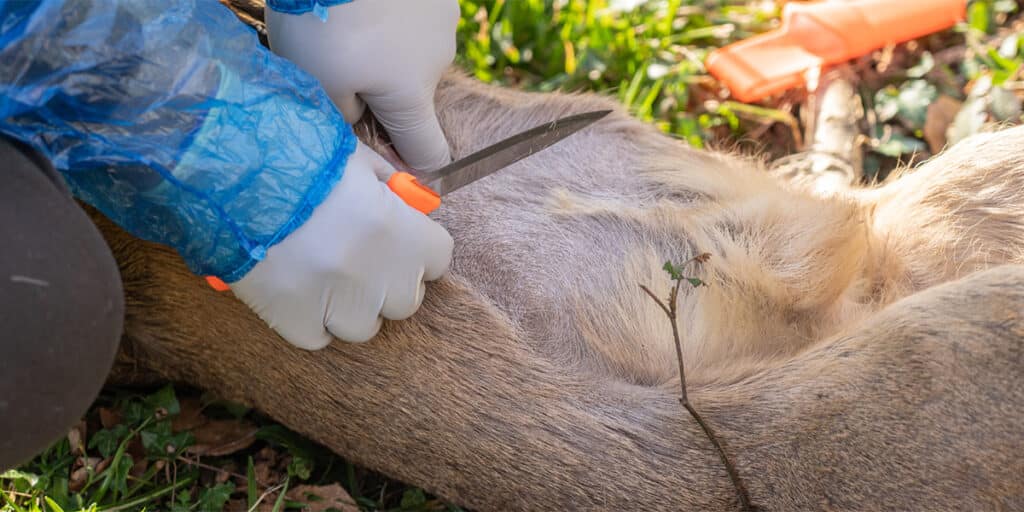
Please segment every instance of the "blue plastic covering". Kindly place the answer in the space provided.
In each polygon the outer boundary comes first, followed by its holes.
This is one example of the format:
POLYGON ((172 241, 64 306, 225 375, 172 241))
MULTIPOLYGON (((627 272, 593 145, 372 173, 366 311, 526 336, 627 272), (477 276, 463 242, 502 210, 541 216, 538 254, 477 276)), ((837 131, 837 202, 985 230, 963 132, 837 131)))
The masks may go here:
POLYGON ((215 0, 0 0, 0 133, 25 141, 51 159, 78 198, 95 206, 134 235, 175 247, 196 274, 217 276, 230 283, 239 279, 275 244, 304 222, 340 177, 357 140, 316 79, 261 47, 255 33, 215 0))
POLYGON ((320 19, 327 20, 327 8, 333 6, 354 1, 352 0, 267 0, 266 6, 275 11, 290 14, 303 14, 311 12, 315 13, 320 19))

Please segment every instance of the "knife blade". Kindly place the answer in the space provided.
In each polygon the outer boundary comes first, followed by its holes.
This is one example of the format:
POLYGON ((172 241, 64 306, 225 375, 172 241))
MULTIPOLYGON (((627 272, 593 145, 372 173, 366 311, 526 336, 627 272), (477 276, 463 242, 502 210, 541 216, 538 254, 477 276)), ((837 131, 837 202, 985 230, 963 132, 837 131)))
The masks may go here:
POLYGON ((426 214, 438 208, 441 203, 441 196, 463 187, 551 146, 608 114, 611 110, 601 110, 568 116, 535 127, 514 135, 434 171, 412 174, 400 171, 393 174, 388 181, 388 186, 409 205, 426 214))

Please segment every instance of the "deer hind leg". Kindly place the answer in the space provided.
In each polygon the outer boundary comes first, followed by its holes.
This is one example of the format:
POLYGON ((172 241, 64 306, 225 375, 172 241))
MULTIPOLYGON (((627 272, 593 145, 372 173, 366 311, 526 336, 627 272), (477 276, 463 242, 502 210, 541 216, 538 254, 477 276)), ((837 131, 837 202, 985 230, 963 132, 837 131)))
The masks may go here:
MULTIPOLYGON (((377 341, 364 345, 337 344, 313 354, 288 347, 231 295, 214 293, 186 270, 169 250, 111 234, 128 290, 127 339, 140 368, 152 368, 166 378, 188 381, 253 405, 355 461, 478 509, 724 509, 734 505, 730 486, 707 442, 679 406, 672 387, 634 385, 614 372, 580 371, 540 351, 519 307, 540 296, 537 304, 559 306, 559 295, 512 295, 550 283, 534 280, 572 271, 555 254, 497 252, 496 248, 557 247, 532 244, 528 235, 551 236, 550 229, 507 234, 510 218, 524 226, 556 227, 545 204, 530 203, 528 193, 514 198, 531 208, 484 207, 481 198, 510 200, 485 187, 476 195, 453 196, 442 218, 471 251, 458 255, 454 275, 432 287, 422 311, 409 321, 388 324, 377 341), (490 265, 477 268, 468 263, 481 260, 490 265)), ((722 434, 757 500, 775 510, 821 507, 829 493, 878 505, 939 502, 976 504, 977 494, 949 494, 963 467, 1002 487, 1010 484, 994 468, 1015 466, 1006 456, 1019 454, 1001 421, 1020 423, 1012 412, 996 419, 997 437, 973 436, 966 447, 994 462, 971 458, 958 467, 956 446, 922 447, 913 439, 957 429, 1003 403, 1020 410, 1020 387, 994 387, 1007 378, 1019 384, 1019 366, 1006 366, 1004 355, 1019 343, 1021 271, 1012 269, 973 277, 929 295, 829 341, 814 344, 805 354, 768 359, 740 374, 715 375, 712 368, 691 396, 722 434), (813 439, 828 459, 800 449, 804 439, 813 439), (969 356, 950 374, 959 347, 966 347, 969 356), (920 474, 901 474, 908 461, 926 468, 920 474), (950 331, 968 338, 969 344, 949 342, 950 331), (976 401, 955 390, 968 389, 984 395, 976 401), (974 384, 967 376, 989 370, 974 384), (885 331, 899 319, 905 328, 885 331), (917 399, 925 388, 932 403, 917 399), (924 477, 944 483, 931 488, 924 477), (928 380, 934 369, 944 378, 928 380)), ((539 164, 504 179, 544 179, 552 174, 528 174, 528 170, 581 172, 578 155, 597 143, 621 149, 647 137, 601 139, 594 129, 560 152, 540 153, 530 160, 539 164)), ((647 184, 615 180, 636 178, 640 164, 610 170, 587 160, 601 174, 588 181, 627 206, 643 206, 647 184)), ((586 246, 597 260, 621 261, 625 246, 598 237, 586 246)), ((715 183, 697 166, 682 174, 682 183, 715 183)), ((679 251, 688 234, 674 231, 657 242, 679 251)), ((647 251, 652 237, 666 231, 629 230, 647 251)), ((613 323, 617 314, 606 302, 589 301, 592 311, 606 310, 613 323)), ((626 282, 657 275, 656 260, 626 282)), ((583 277, 607 275, 610 268, 584 268, 583 277)), ((678 195, 657 197, 684 206, 678 195)), ((589 232, 575 232, 573 240, 588 239, 589 232)), ((486 126, 480 129, 489 137, 501 137, 486 126)))
POLYGON ((1000 264, 1024 262, 1024 126, 996 132, 976 135, 962 141, 914 170, 906 171, 896 179, 876 189, 862 192, 859 197, 871 212, 872 242, 878 269, 888 269, 881 277, 893 287, 913 291, 1000 264))
POLYGON ((711 390, 696 400, 698 409, 713 409, 744 395, 759 405, 709 420, 725 429, 733 450, 751 465, 745 470, 757 479, 769 475, 764 483, 771 494, 791 496, 796 500, 777 510, 932 510, 937 502, 952 510, 1014 510, 1024 507, 1024 485, 1018 476, 1024 469, 1024 446, 1019 427, 1024 411, 1024 266, 1001 266, 914 294, 889 306, 857 326, 848 329, 780 365, 711 390), (763 418, 756 416, 773 407, 780 408, 763 418), (782 474, 792 477, 786 483, 778 479, 782 474))
MULTIPOLYGON (((676 401, 676 390, 624 384, 615 378, 558 367, 528 347, 506 315, 462 278, 452 277, 433 285, 422 310, 410 321, 386 324, 380 338, 363 346, 338 343, 316 353, 289 347, 238 301, 208 289, 167 250, 134 240, 116 240, 116 229, 106 226, 126 278, 129 311, 126 330, 137 364, 170 379, 188 382, 252 405, 354 461, 478 510, 617 510, 630 509, 735 510, 735 496, 711 446, 676 401)), ((772 510, 887 508, 924 511, 939 503, 952 509, 1018 508, 1024 495, 1019 477, 1024 451, 1018 431, 1024 409, 1024 268, 1001 267, 929 290, 894 305, 863 324, 817 344, 793 358, 766 364, 753 374, 694 388, 690 397, 723 439, 756 503, 772 510)))

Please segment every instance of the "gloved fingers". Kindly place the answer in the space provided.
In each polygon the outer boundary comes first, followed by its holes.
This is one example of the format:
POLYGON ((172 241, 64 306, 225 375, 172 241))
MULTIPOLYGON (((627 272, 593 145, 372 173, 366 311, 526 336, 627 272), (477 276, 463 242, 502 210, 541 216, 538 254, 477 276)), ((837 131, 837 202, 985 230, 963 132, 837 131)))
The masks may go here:
POLYGON ((423 270, 422 279, 428 281, 436 280, 445 274, 451 261, 454 243, 452 238, 445 228, 433 220, 405 204, 400 198, 388 189, 386 196, 402 205, 395 205, 396 211, 396 219, 401 225, 406 226, 407 249, 422 258, 423 270))
POLYGON ((397 169, 381 155, 364 143, 360 142, 357 145, 355 158, 359 158, 369 166, 379 181, 386 182, 397 169))
POLYGON ((433 101, 433 87, 428 91, 419 91, 412 93, 404 90, 397 94, 379 95, 366 94, 362 96, 390 136, 401 158, 413 168, 419 170, 432 170, 447 164, 451 161, 450 149, 437 118, 433 101))
MULTIPOLYGON (((265 322, 283 338, 294 346, 307 350, 319 350, 330 344, 334 339, 324 327, 323 318, 317 315, 319 308, 311 307, 297 307, 285 312, 281 322, 273 318, 266 317, 258 311, 265 322)), ((281 315, 282 311, 276 311, 276 314, 281 315)), ((302 301, 295 301, 296 305, 302 301)))
POLYGON ((354 343, 362 343, 371 340, 379 331, 384 320, 379 314, 384 301, 383 290, 379 293, 364 288, 360 289, 341 290, 333 295, 327 306, 327 317, 324 322, 327 331, 343 341, 354 343))
POLYGON ((304 296, 300 291, 302 286, 297 285, 287 272, 286 266, 279 265, 282 258, 287 259, 287 254, 280 254, 280 248, 274 248, 267 258, 240 280, 230 285, 233 293, 248 306, 270 327, 289 343, 297 347, 308 350, 322 349, 333 341, 333 337, 324 328, 322 309, 319 296, 313 297, 304 296), (268 294, 267 289, 277 289, 276 293, 268 294), (291 284, 288 286, 280 286, 281 280, 291 284), (270 268, 260 266, 265 263, 270 264, 270 268))
POLYGON ((425 286, 423 280, 423 271, 414 276, 410 276, 392 284, 381 310, 381 315, 385 318, 391 320, 403 320, 410 317, 419 309, 425 294, 425 286))
POLYGON ((299 348, 312 351, 323 349, 331 343, 334 338, 328 331, 323 328, 321 322, 314 320, 307 324, 303 323, 297 323, 275 327, 272 323, 271 326, 283 338, 291 344, 299 348))
POLYGON ((335 93, 331 95, 337 107, 342 114, 346 122, 352 125, 356 124, 363 116, 366 105, 363 100, 353 93, 335 93))
POLYGON ((452 237, 441 225, 425 216, 422 217, 428 221, 426 241, 423 253, 424 257, 424 281, 432 281, 441 278, 448 270, 452 257, 454 243, 452 237))

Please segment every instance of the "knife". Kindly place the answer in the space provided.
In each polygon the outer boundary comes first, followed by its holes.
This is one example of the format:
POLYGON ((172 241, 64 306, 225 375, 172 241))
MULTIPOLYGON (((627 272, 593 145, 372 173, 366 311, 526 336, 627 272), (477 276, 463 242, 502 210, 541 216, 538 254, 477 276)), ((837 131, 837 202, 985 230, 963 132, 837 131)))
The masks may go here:
MULTIPOLYGON (((428 214, 440 207, 442 196, 476 181, 554 144, 607 115, 611 110, 600 110, 569 116, 537 126, 512 136, 434 171, 422 172, 416 175, 403 171, 397 171, 388 178, 387 186, 407 204, 422 213, 428 214)), ((206 276, 207 284, 216 291, 227 291, 231 288, 216 276, 206 276)))
POLYGON ((440 207, 442 196, 472 183, 552 145, 607 115, 611 110, 600 110, 570 116, 540 125, 512 136, 434 171, 413 174, 399 170, 391 175, 387 183, 388 187, 409 205, 426 215, 440 207))

